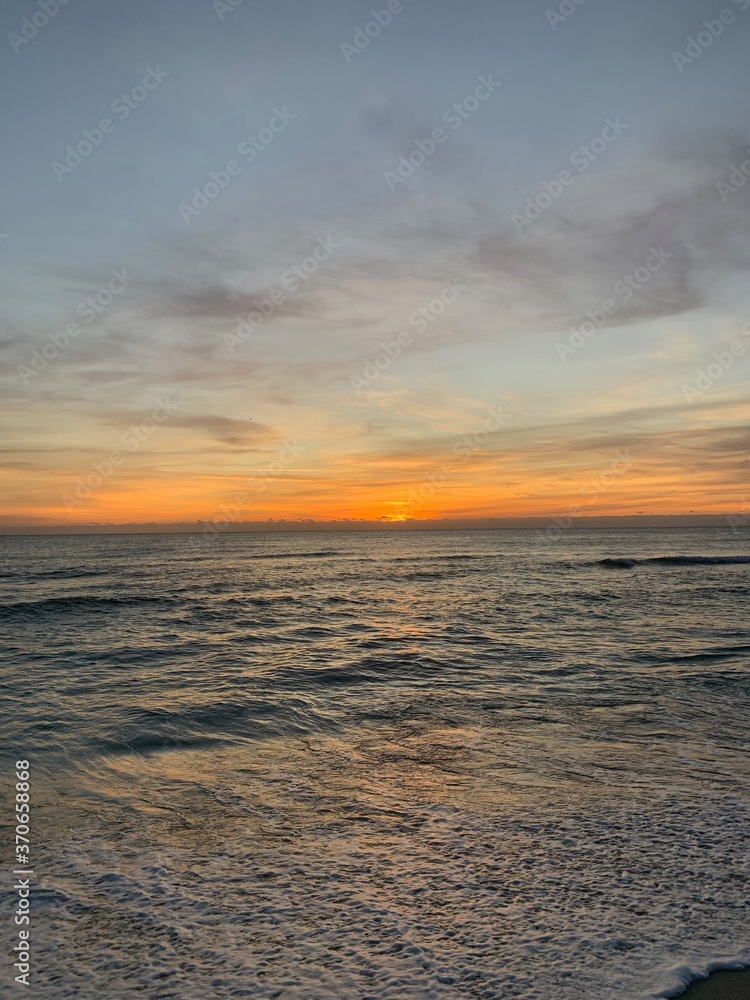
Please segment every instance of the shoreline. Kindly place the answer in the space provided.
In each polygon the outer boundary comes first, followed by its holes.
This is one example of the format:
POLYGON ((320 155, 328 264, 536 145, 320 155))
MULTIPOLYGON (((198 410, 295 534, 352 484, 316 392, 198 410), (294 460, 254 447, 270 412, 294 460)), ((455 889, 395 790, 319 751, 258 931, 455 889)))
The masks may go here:
POLYGON ((713 972, 706 978, 694 981, 683 991, 676 995, 675 1000, 750 1000, 750 968, 726 970, 713 972))

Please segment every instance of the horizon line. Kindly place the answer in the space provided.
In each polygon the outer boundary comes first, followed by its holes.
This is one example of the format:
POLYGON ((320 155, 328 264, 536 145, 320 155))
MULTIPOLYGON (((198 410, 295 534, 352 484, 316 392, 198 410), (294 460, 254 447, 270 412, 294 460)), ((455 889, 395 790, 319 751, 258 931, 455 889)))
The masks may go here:
POLYGON ((197 534, 208 530, 215 534, 266 532, 367 531, 484 530, 531 530, 556 526, 562 530, 619 527, 624 528, 687 527, 750 527, 750 514, 739 512, 734 513, 607 515, 577 516, 566 515, 506 518, 448 518, 395 520, 342 518, 325 520, 303 519, 267 519, 263 521, 236 521, 223 524, 208 520, 181 522, 92 522, 84 524, 38 524, 0 525, 0 536, 70 535, 147 533, 154 534, 197 534))

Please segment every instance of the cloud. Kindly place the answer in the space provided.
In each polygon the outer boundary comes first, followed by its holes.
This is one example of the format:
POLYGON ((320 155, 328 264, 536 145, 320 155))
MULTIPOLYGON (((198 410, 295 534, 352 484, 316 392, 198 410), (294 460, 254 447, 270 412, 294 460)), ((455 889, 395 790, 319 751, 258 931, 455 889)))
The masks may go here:
MULTIPOLYGON (((745 265, 750 233, 750 212, 746 202, 723 203, 716 186, 746 146, 734 133, 711 137, 699 133, 692 137, 685 134, 665 140, 651 159, 579 177, 541 217, 517 234, 507 224, 498 232, 487 232, 477 240, 473 260, 499 284, 515 307, 516 314, 545 327, 582 322, 586 310, 598 307, 605 298, 616 298, 613 292, 617 282, 644 264, 652 249, 662 247, 670 256, 666 263, 623 303, 607 325, 616 326, 688 313, 707 305, 722 280, 745 265)), ((538 191, 530 189, 519 201, 519 208, 538 191)))
MULTIPOLYGON (((222 444, 236 446, 255 445, 277 440, 279 435, 273 428, 265 424, 248 419, 238 419, 215 415, 189 415, 177 413, 169 417, 169 426, 198 432, 222 444)), ((123 427, 133 420, 132 414, 127 420, 118 421, 123 427)))
MULTIPOLYGON (((263 302, 268 307, 270 289, 261 289, 256 292, 243 292, 219 281, 196 288, 171 279, 164 279, 152 283, 156 300, 149 309, 154 317, 184 318, 221 322, 234 321, 254 311, 262 311, 263 302)), ((310 296, 293 298, 287 296, 284 302, 275 305, 270 321, 286 316, 305 316, 317 312, 319 308, 310 296)))

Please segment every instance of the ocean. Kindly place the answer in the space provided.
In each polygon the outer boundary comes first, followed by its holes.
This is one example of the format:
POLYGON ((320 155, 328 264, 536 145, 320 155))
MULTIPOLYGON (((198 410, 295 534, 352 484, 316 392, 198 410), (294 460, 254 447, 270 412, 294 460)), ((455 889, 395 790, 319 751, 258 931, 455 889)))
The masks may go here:
MULTIPOLYGON (((572 530, 550 537, 534 531, 430 531, 259 533, 3 537, 0 591, 3 769, 12 783, 16 761, 29 761, 32 997, 81 998, 352 1000, 625 1000, 670 995, 707 968, 750 961, 747 934, 750 529, 572 530)), ((16 895, 8 876, 1 887, 6 914, 16 895)))

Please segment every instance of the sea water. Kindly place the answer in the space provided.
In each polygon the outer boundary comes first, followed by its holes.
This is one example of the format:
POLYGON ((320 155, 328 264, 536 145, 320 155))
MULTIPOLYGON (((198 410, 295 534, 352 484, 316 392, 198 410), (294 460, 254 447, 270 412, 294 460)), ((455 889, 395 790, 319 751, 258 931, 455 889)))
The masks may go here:
MULTIPOLYGON (((1 538, 0 620, 4 771, 11 782, 16 759, 30 761, 31 961, 34 998, 258 998, 388 1000, 472 998, 618 1000, 669 994, 710 966, 747 961, 747 899, 750 529, 571 530, 553 538, 535 531, 246 533, 1 538)), ((2 892, 8 914, 14 894, 7 878, 2 892)))

